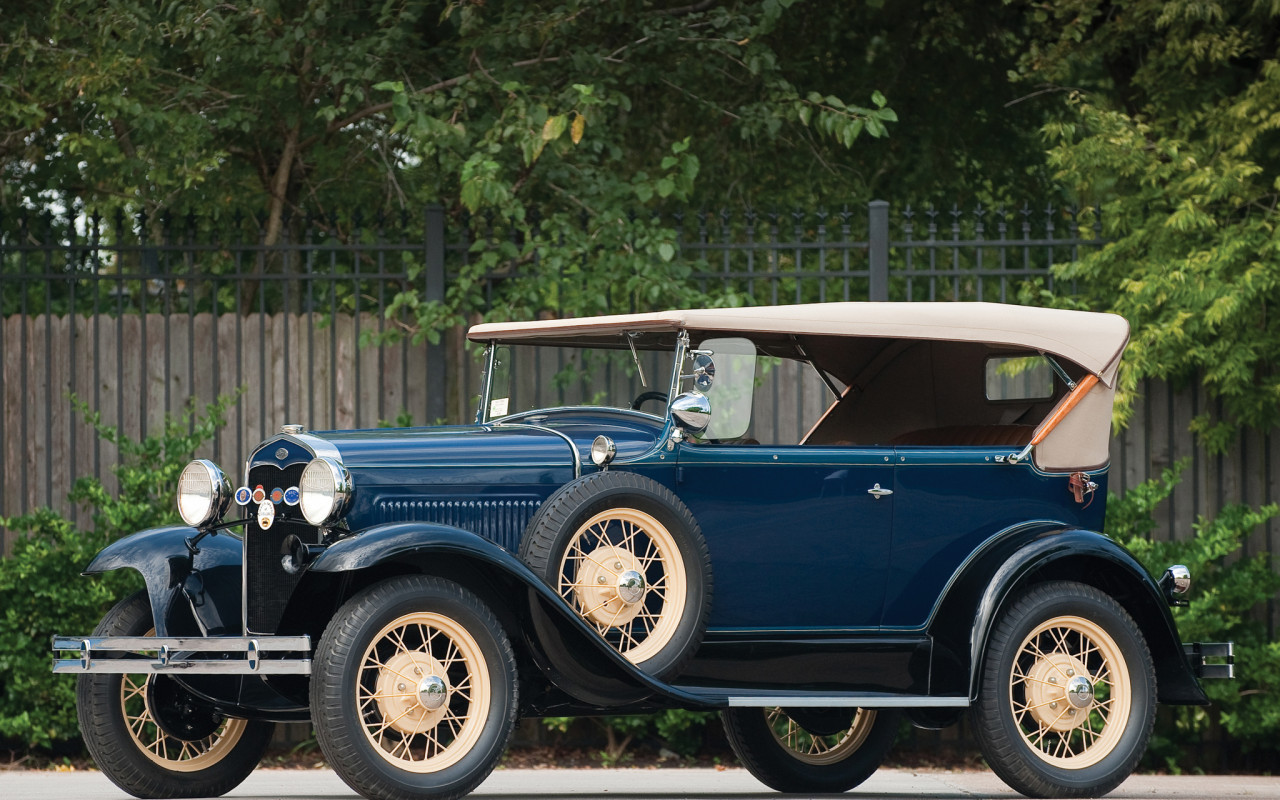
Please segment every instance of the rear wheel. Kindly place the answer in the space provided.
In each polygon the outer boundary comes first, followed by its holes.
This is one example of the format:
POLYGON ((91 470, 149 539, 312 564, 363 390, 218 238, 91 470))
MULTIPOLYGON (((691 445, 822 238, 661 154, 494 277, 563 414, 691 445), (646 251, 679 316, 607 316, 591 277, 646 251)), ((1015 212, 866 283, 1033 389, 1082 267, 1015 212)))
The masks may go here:
POLYGON ((516 660, 504 630, 487 606, 469 591, 447 580, 422 576, 403 576, 378 583, 348 601, 331 621, 317 648, 311 684, 311 707, 318 740, 327 759, 346 783, 362 795, 377 800, 462 797, 473 789, 489 774, 507 746, 517 711, 516 660))
POLYGON ((744 766, 761 782, 778 791, 786 793, 817 792, 844 792, 862 783, 878 769, 895 741, 898 725, 898 713, 857 708, 774 708, 729 709, 721 713, 728 741, 744 766))
POLYGON ((1155 716, 1156 681, 1151 657, 1137 624, 1112 598, 1090 586, 1066 581, 1037 586, 1022 596, 1001 617, 989 639, 977 710, 977 734, 985 756, 998 776, 1016 790, 1032 797, 1098 797, 1112 790, 1128 777, 1145 752, 1155 716))
MULTIPOLYGON (((79 724, 87 747, 99 768, 118 786, 134 796, 146 798, 218 797, 239 785, 257 765, 274 729, 272 723, 222 717, 182 688, 174 679, 163 675, 129 674, 119 675, 90 673, 79 676, 77 690, 79 724)), ((94 636, 149 636, 155 634, 150 606, 145 591, 124 600, 107 613, 95 631, 94 636)))

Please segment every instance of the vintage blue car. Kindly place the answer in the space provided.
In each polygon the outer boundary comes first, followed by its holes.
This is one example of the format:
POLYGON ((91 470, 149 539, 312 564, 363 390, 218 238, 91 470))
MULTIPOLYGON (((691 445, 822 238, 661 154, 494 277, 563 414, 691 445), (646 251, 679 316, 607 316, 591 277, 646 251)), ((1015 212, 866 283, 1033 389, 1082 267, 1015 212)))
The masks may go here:
POLYGON ((1181 642, 1168 607, 1184 603, 1190 575, 1177 565, 1156 579, 1100 530, 1104 514, 1112 400, 1129 327, 1118 316, 978 303, 835 303, 761 308, 698 310, 475 326, 468 337, 487 348, 477 418, 470 426, 315 432, 290 423, 249 454, 239 486, 209 460, 194 460, 181 475, 177 505, 187 525, 144 531, 108 546, 85 572, 140 571, 147 589, 114 607, 91 636, 57 637, 55 671, 77 673, 81 731, 98 765, 118 786, 139 797, 213 796, 232 790, 255 767, 277 721, 312 721, 328 762, 351 787, 368 798, 455 798, 475 789, 502 756, 518 717, 631 713, 671 708, 721 709, 728 739, 746 768, 781 792, 844 792, 873 774, 892 745, 902 715, 926 729, 948 726, 970 711, 988 763, 1012 788, 1037 797, 1093 797, 1126 779, 1147 748, 1157 703, 1204 704, 1199 677, 1231 677, 1231 645, 1181 642), (804 371, 826 396, 806 433, 761 417, 780 375, 804 371))

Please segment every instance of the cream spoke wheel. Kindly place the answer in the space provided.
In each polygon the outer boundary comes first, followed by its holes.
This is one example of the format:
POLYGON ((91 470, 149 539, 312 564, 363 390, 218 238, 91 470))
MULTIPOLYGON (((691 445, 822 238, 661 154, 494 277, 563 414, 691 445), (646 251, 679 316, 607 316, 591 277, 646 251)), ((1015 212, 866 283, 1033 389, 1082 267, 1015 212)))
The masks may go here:
POLYGON ((1008 690, 1016 726, 1033 753, 1047 764, 1067 769, 1079 769, 1091 766, 1113 751, 1127 728, 1132 693, 1125 658, 1115 640, 1096 623, 1079 616, 1059 616, 1037 625, 1024 639, 1015 658, 1008 690))
POLYGON ((362 731, 376 752, 395 767, 417 773, 429 773, 448 768, 472 751, 483 730, 491 692, 488 663, 476 638, 454 619, 436 612, 414 612, 394 619, 375 634, 362 659, 355 690, 362 731))
POLYGON ((975 713, 976 731, 985 757, 995 773, 1015 790, 1032 797, 1098 797, 1112 790, 1130 775, 1143 756, 1154 722, 1157 699, 1155 666, 1140 627, 1116 599, 1089 585, 1064 581, 1037 584, 1009 602, 988 635, 975 713))
MULTIPOLYGON (((79 676, 77 683, 78 719, 85 744, 97 765, 113 783, 137 797, 218 797, 239 785, 257 765, 271 737, 274 724, 262 721, 223 717, 179 677, 166 675, 90 673, 79 676)), ((147 594, 141 591, 113 606, 94 631, 95 636, 153 637, 154 623, 147 594)))
POLYGON ((790 752, 795 759, 807 764, 818 765, 837 763, 862 746, 874 726, 877 712, 865 709, 851 709, 852 715, 848 728, 841 732, 828 735, 816 734, 805 729, 781 708, 775 707, 764 711, 769 728, 780 745, 790 752))
MULTIPOLYGON (((122 674, 120 678, 120 702, 121 712, 134 744, 149 760, 166 769, 176 772, 197 772, 219 762, 233 749, 243 734, 247 724, 247 720, 226 718, 208 735, 189 741, 170 734, 158 723, 151 707, 150 681, 162 678, 143 674, 122 674)), ((154 629, 150 629, 143 636, 154 636, 154 629)))
POLYGON ((392 798, 427 797, 458 798, 468 793, 488 775, 507 746, 518 710, 518 680, 515 654, 503 626, 488 605, 461 584, 436 577, 407 574, 372 584, 345 602, 329 623, 316 649, 310 689, 312 716, 319 745, 338 776, 364 797, 392 798))
POLYGON ((721 713, 726 736, 740 762, 758 779, 775 790, 786 793, 835 793, 847 791, 863 782, 878 769, 895 741, 900 717, 893 710, 876 710, 848 707, 808 708, 728 708, 721 713))
POLYGON ((559 636, 560 614, 574 614, 613 650, 651 676, 674 676, 694 655, 705 631, 712 603, 713 578, 708 547, 690 510, 672 491, 648 477, 617 469, 591 473, 561 487, 540 506, 521 539, 519 556, 565 604, 555 610, 541 602, 531 605, 530 618, 536 637, 559 636))
POLYGON ((561 596, 619 652, 633 663, 643 662, 660 652, 677 635, 689 580, 677 543, 669 530, 652 515, 630 507, 602 511, 583 522, 571 537, 560 564, 558 587, 561 596))

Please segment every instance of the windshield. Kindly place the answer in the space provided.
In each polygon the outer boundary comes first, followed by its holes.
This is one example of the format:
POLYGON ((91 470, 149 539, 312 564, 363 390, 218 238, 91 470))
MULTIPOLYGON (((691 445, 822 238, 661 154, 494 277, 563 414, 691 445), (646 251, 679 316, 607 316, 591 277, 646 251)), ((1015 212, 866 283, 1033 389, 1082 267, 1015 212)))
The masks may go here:
POLYGON ((658 350, 637 348, 634 355, 631 349, 542 345, 505 345, 497 345, 484 417, 488 420, 549 408, 583 406, 635 409, 659 417, 664 416, 671 383, 674 354, 670 348, 658 350))

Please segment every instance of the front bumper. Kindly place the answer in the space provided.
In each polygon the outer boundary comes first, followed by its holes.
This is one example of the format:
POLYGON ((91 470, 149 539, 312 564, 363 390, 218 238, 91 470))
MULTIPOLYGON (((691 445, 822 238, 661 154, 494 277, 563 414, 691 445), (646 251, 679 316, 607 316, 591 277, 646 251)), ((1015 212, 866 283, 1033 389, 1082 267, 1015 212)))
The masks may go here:
POLYGON ((309 635, 296 636, 215 637, 54 637, 52 647, 55 657, 53 668, 54 673, 105 673, 109 674, 162 673, 270 675, 309 675, 311 671, 311 644, 309 635), (67 652, 76 653, 74 658, 59 657, 67 652), (291 657, 274 657, 278 653, 291 657))
POLYGON ((1203 679, 1234 679, 1234 646, 1232 642, 1223 643, 1187 643, 1183 645, 1185 655, 1196 676, 1203 679), (1209 658, 1222 660, 1221 662, 1207 663, 1209 658))

